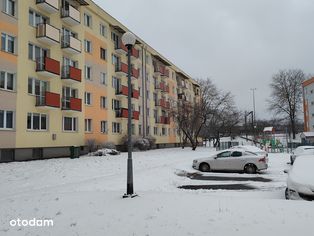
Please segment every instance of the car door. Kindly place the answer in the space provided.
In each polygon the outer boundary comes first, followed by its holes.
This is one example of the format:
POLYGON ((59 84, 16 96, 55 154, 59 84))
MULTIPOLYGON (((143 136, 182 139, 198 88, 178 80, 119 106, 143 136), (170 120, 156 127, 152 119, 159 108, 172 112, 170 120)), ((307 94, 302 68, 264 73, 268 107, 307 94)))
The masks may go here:
POLYGON ((227 170, 228 162, 228 158, 232 157, 231 156, 231 151, 223 151, 225 152, 218 153, 216 157, 211 161, 211 169, 216 170, 227 170))
POLYGON ((234 151, 231 153, 231 157, 228 160, 228 170, 235 170, 240 171, 238 170, 243 170, 243 166, 244 160, 243 152, 239 151, 234 151))

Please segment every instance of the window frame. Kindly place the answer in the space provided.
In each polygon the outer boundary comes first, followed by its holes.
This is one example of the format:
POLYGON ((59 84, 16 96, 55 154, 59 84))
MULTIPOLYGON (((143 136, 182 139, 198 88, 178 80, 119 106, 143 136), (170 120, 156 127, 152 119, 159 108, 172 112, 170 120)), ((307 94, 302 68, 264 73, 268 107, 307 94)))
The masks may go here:
POLYGON ((4 86, 3 88, 1 87, 0 88, 0 90, 2 90, 14 92, 16 91, 16 73, 12 73, 7 71, 0 71, 0 87, 1 86, 1 84, 2 74, 4 74, 4 86), (9 74, 13 76, 13 82, 12 80, 13 84, 13 88, 12 89, 8 89, 8 76, 9 74))
POLYGON ((0 110, 0 112, 3 112, 3 127, 0 127, 0 131, 3 130, 14 130, 15 128, 15 111, 9 110, 0 110), (8 112, 12 113, 12 129, 11 127, 9 128, 8 129, 7 121, 7 117, 8 113, 7 115, 8 112))
POLYGON ((4 32, 2 32, 1 35, 1 51, 8 53, 13 54, 15 55, 16 49, 16 36, 13 36, 4 32), (9 39, 12 39, 13 42, 13 46, 12 51, 9 51, 9 39), (4 41, 4 48, 3 45, 3 39, 4 41))
POLYGON ((38 113, 28 112, 27 115, 27 131, 43 132, 47 132, 49 129, 49 118, 48 114, 42 113, 38 113), (37 114, 39 115, 39 125, 38 123, 39 129, 34 129, 34 115, 38 115, 37 114), (46 128, 44 129, 42 129, 42 117, 45 116, 46 120, 46 128), (29 129, 28 124, 28 118, 30 114, 31 116, 31 126, 29 129))
POLYGON ((62 128, 63 132, 77 132, 79 131, 78 126, 79 128, 78 123, 78 117, 63 116, 62 119, 62 128), (69 130, 65 130, 65 118, 70 118, 71 120, 71 128, 73 129, 69 130), (74 122, 72 121, 77 120, 74 122))

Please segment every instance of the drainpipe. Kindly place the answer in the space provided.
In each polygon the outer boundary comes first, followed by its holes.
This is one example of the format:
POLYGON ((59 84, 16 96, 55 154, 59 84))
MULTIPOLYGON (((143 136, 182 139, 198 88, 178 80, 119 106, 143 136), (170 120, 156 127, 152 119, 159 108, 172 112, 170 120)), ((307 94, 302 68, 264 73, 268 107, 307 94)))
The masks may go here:
POLYGON ((145 54, 146 56, 146 52, 144 54, 144 45, 142 45, 142 88, 142 121, 142 137, 144 137, 146 133, 146 127, 145 116, 146 118, 145 111, 146 113, 145 108, 146 106, 145 101, 146 91, 145 86, 145 82, 146 68, 146 66, 144 71, 144 65, 146 65, 146 57, 145 55, 145 59, 144 56, 145 54))

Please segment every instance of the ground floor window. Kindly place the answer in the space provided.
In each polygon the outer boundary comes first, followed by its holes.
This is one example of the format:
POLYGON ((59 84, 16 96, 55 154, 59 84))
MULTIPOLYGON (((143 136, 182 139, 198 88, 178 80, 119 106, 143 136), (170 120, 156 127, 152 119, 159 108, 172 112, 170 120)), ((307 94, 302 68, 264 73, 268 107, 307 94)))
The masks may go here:
POLYGON ((36 130, 43 131, 47 130, 48 124, 48 117, 46 114, 34 113, 28 113, 27 120, 27 129, 30 130, 36 130))
POLYGON ((92 132, 92 119, 85 119, 85 132, 92 132))
POLYGON ((14 112, 12 111, 0 110, 0 129, 13 129, 14 127, 14 112))
POLYGON ((0 150, 0 162, 3 162, 14 161, 15 157, 15 150, 13 149, 4 149, 0 150))
POLYGON ((158 127, 154 127, 154 135, 158 135, 158 127))
POLYGON ((35 148, 33 149, 32 150, 32 157, 36 159, 43 158, 43 149, 41 148, 35 148))
POLYGON ((119 123, 113 122, 112 125, 112 133, 120 133, 121 131, 121 124, 119 123))
POLYGON ((108 122, 106 121, 101 121, 101 133, 107 133, 108 131, 108 122))
POLYGON ((78 124, 77 119, 79 118, 75 117, 63 117, 63 130, 66 131, 70 131, 75 132, 73 131, 78 131, 78 124))

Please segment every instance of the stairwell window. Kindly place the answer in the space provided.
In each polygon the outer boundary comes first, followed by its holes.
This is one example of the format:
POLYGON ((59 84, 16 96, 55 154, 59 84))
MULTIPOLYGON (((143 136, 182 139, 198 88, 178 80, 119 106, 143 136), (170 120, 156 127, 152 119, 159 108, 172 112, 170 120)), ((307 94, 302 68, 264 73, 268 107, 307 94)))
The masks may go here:
POLYGON ((106 109, 107 107, 107 97, 101 96, 100 99, 100 106, 102 109, 106 109))
POLYGON ((85 132, 92 132, 92 119, 85 119, 85 132))
POLYGON ((107 36, 107 28, 104 24, 100 24, 100 35, 106 38, 107 36))
POLYGON ((14 127, 14 113, 13 111, 1 110, 0 111, 0 130, 5 129, 13 129, 14 127))
POLYGON ((107 85, 107 74, 103 72, 101 72, 100 75, 100 83, 104 85, 107 85))
POLYGON ((92 97, 91 93, 87 92, 85 92, 85 97, 84 95, 85 99, 85 105, 92 105, 92 97))
POLYGON ((3 0, 3 11, 7 14, 12 15, 10 16, 15 16, 16 14, 16 0, 3 0))
POLYGON ((15 37, 12 36, 4 33, 2 33, 1 36, 1 50, 6 52, 14 54, 15 52, 15 37))
POLYGON ((0 71, 0 89, 8 90, 10 91, 14 91, 15 89, 15 78, 16 78, 15 74, 3 71, 0 71))
POLYGON ((85 79, 87 80, 91 80, 91 68, 92 67, 85 65, 85 71, 84 69, 85 73, 85 79))
POLYGON ((48 122, 48 117, 46 114, 34 113, 28 113, 27 120, 27 128, 28 130, 41 131, 45 131, 47 130, 48 122))
POLYGON ((88 40, 84 40, 84 48, 85 52, 90 53, 92 52, 92 42, 88 40))
POLYGON ((100 48, 100 58, 103 60, 107 60, 107 50, 103 48, 100 48))

